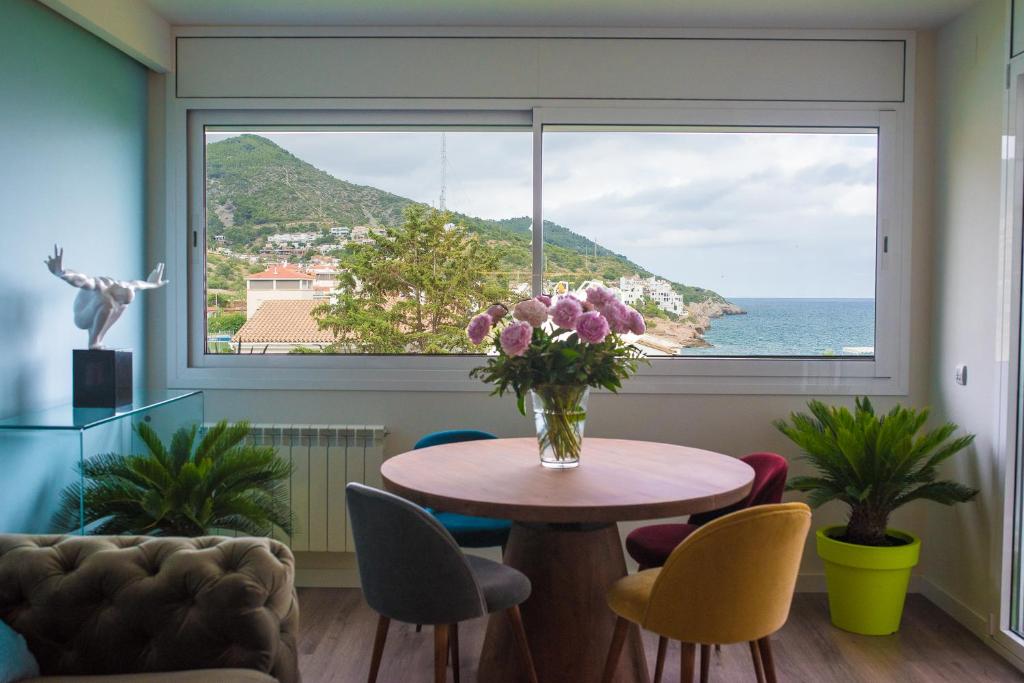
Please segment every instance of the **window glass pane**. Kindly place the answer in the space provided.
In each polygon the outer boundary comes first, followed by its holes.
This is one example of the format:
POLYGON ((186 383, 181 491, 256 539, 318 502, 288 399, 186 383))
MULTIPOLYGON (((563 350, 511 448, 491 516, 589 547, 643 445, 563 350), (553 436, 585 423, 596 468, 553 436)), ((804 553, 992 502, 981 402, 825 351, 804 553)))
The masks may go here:
POLYGON ((231 130, 205 129, 207 353, 465 353, 465 328, 471 315, 495 300, 507 300, 517 292, 528 292, 531 277, 532 131, 499 129, 451 130, 431 129, 231 130))
POLYGON ((673 129, 605 129, 560 127, 544 129, 543 195, 546 289, 578 291, 592 281, 618 289, 621 297, 644 312, 650 327, 638 343, 653 356, 873 356, 875 341, 875 265, 878 145, 877 130, 673 129))

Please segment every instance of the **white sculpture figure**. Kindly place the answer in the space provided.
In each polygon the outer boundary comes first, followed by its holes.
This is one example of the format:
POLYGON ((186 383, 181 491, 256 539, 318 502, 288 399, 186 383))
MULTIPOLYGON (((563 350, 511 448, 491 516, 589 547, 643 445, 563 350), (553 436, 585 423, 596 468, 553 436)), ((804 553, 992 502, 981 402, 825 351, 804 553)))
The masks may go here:
POLYGON ((119 280, 104 276, 91 277, 62 267, 63 250, 54 245, 54 254, 45 261, 50 272, 80 290, 76 297, 74 305, 74 320, 76 327, 89 331, 89 349, 103 349, 102 341, 105 335, 134 299, 137 290, 154 289, 164 286, 168 281, 163 279, 164 263, 159 263, 146 280, 119 280))

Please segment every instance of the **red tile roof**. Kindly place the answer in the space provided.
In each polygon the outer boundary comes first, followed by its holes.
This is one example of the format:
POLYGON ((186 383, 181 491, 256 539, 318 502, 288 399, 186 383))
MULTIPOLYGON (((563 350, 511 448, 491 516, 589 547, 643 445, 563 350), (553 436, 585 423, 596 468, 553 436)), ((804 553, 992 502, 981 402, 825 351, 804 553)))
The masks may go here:
POLYGON ((268 267, 265 271, 247 276, 246 280, 314 280, 313 276, 299 270, 287 264, 276 264, 268 267))
POLYGON ((326 302, 322 301, 303 299, 305 300, 268 300, 263 302, 254 314, 238 331, 231 340, 235 342, 258 343, 328 344, 336 341, 331 331, 318 329, 316 321, 311 314, 314 307, 326 302))

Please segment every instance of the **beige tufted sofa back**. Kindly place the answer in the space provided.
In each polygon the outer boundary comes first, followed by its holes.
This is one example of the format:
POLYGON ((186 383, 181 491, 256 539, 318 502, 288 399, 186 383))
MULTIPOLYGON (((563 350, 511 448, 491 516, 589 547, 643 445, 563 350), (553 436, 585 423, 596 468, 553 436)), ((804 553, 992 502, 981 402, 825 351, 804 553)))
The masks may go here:
POLYGON ((299 683, 296 644, 298 632, 298 607, 294 586, 294 558, 287 546, 269 539, 204 537, 195 539, 118 536, 48 536, 0 535, 0 618, 25 637, 44 674, 114 674, 213 668, 250 668, 267 673, 284 683, 299 683))

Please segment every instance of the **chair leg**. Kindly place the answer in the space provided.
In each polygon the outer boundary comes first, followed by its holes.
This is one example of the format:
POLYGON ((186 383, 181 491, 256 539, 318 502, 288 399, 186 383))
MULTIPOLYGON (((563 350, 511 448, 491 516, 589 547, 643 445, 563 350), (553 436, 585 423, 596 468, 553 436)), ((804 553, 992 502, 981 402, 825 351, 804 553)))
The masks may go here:
POLYGON ((390 618, 380 615, 378 619, 378 623, 373 646, 370 669, 368 677, 368 683, 375 683, 377 678, 390 622, 390 618))
POLYGON ((663 674, 668 642, 668 638, 664 636, 659 636, 654 677, 653 683, 661 683, 663 674))
POLYGON ((765 683, 765 676, 762 661, 758 644, 754 641, 750 641, 749 645, 753 664, 756 676, 757 683, 765 683))
POLYGON ((618 664, 628 631, 629 621, 622 617, 618 617, 616 621, 602 678, 602 683, 610 683, 613 681, 618 664))
POLYGON ((538 679, 529 646, 520 611, 518 606, 513 606, 506 611, 512 623, 513 631, 517 648, 524 667, 527 673, 529 683, 538 683, 538 679))
POLYGON ((460 666, 459 643, 459 636, 458 623, 451 624, 450 639, 451 667, 453 672, 453 679, 454 683, 460 683, 460 666))
POLYGON ((765 677, 766 683, 776 683, 777 681, 772 651, 769 637, 766 636, 758 641, 765 677))
POLYGON ((416 624, 416 628, 415 629, 416 633, 420 633, 422 629, 422 624, 416 624))
POLYGON ((696 649, 693 643, 681 642, 681 649, 680 676, 680 683, 692 683, 695 667, 695 661, 694 661, 696 649))
POLYGON ((700 644, 700 683, 708 683, 709 679, 710 655, 711 649, 710 645, 704 644, 700 644))
POLYGON ((449 626, 446 624, 436 624, 434 627, 434 677, 435 683, 446 683, 447 675, 447 661, 449 637, 449 626))

